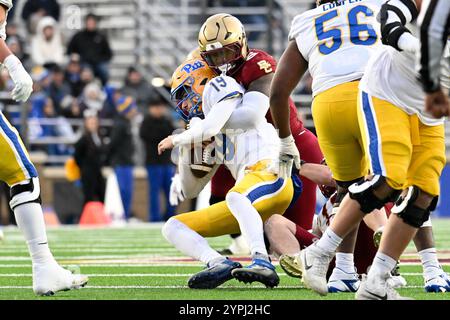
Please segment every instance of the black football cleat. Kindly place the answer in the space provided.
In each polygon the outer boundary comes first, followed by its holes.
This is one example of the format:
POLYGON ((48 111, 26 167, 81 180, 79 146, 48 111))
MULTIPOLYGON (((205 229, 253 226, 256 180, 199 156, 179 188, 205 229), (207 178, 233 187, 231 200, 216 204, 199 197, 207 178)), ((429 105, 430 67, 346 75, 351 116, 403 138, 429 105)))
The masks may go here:
POLYGON ((235 279, 245 283, 259 282, 270 288, 276 287, 279 283, 279 278, 275 270, 275 266, 274 266, 269 262, 265 260, 259 259, 254 259, 252 264, 246 267, 234 269, 231 273, 235 279))
POLYGON ((240 263, 232 261, 227 258, 227 259, 222 262, 211 267, 207 267, 206 269, 199 272, 195 274, 188 280, 188 284, 189 288, 194 289, 213 289, 219 286, 229 280, 233 278, 232 274, 231 274, 234 269, 243 267, 240 263))

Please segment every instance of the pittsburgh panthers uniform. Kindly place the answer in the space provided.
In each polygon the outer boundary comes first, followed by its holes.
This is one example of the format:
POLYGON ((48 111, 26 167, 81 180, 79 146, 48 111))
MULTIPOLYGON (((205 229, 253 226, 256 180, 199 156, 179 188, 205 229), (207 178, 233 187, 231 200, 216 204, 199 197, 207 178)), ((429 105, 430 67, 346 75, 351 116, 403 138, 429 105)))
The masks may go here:
MULTIPOLYGON (((217 145, 215 151, 221 153, 219 157, 230 171, 237 182, 230 192, 237 192, 245 195, 261 215, 263 222, 273 214, 283 214, 291 202, 293 195, 293 189, 292 180, 287 181, 268 171, 269 165, 278 158, 279 142, 278 136, 274 127, 265 121, 260 122, 256 128, 245 130, 229 130, 227 126, 233 127, 231 117, 223 128, 220 134, 215 137, 217 145)), ((224 200, 204 209, 179 215, 174 217, 204 237, 210 237, 240 232, 239 225, 224 200)), ((213 105, 228 98, 240 99, 245 89, 232 78, 227 76, 213 78, 205 87, 203 97, 203 110, 206 119, 213 105)))
MULTIPOLYGON (((367 156, 374 174, 386 176, 388 184, 395 189, 400 190, 413 185, 434 196, 439 195, 439 178, 446 161, 445 155, 444 118, 438 119, 434 118, 424 110, 424 102, 425 96, 414 68, 415 60, 415 54, 404 51, 400 52, 389 46, 384 46, 371 59, 368 64, 365 75, 361 81, 358 113, 365 147, 368 152, 367 156)), ((448 87, 448 58, 444 58, 442 74, 443 78, 442 85, 448 87)), ((413 35, 419 35, 416 26, 408 25, 413 35)))
POLYGON ((335 179, 339 181, 352 181, 365 175, 368 169, 364 156, 357 116, 357 105, 358 81, 363 75, 368 60, 381 44, 379 37, 379 24, 375 19, 382 3, 380 0, 343 0, 330 3, 326 3, 295 17, 290 30, 289 39, 295 41, 301 54, 308 63, 310 73, 313 79, 312 87, 314 99, 312 106, 312 113, 320 146, 335 179))
MULTIPOLYGON (((0 111, 0 149, 2 153, 2 157, 0 159, 0 180, 4 181, 10 186, 30 179, 38 176, 36 169, 32 163, 21 139, 17 131, 4 116, 0 111)), ((6 7, 8 11, 12 8, 12 0, 0 0, 0 4, 6 7)), ((5 29, 6 25, 6 20, 0 27, 0 37, 5 40, 6 38, 6 33, 5 29)))

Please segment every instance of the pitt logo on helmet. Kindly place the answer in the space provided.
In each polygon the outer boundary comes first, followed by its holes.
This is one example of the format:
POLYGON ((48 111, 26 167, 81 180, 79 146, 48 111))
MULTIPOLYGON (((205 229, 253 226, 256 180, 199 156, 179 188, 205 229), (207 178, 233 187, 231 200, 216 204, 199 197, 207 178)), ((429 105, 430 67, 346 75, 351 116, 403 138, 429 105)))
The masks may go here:
POLYGON ((198 60, 191 64, 187 64, 181 69, 183 70, 189 74, 192 71, 194 71, 205 66, 200 60, 198 60))

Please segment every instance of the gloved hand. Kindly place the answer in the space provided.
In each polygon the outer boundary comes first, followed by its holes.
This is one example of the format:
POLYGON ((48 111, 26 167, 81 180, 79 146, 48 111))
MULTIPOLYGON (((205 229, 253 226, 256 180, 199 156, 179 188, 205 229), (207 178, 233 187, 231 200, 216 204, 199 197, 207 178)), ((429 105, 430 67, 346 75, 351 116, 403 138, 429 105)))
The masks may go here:
POLYGON ((172 206, 176 206, 180 203, 185 200, 185 198, 182 191, 182 187, 180 175, 177 172, 172 178, 172 182, 170 188, 169 201, 172 206))
POLYGON ((24 102, 28 99, 31 94, 33 90, 33 83, 32 79, 23 66, 19 59, 15 55, 11 54, 5 58, 3 63, 8 70, 11 78, 15 85, 11 95, 14 100, 24 102))
POLYGON ((279 176, 285 179, 291 177, 292 168, 293 163, 297 169, 300 170, 301 166, 300 158, 300 154, 295 144, 295 139, 291 135, 287 137, 280 139, 281 142, 279 158, 279 176))

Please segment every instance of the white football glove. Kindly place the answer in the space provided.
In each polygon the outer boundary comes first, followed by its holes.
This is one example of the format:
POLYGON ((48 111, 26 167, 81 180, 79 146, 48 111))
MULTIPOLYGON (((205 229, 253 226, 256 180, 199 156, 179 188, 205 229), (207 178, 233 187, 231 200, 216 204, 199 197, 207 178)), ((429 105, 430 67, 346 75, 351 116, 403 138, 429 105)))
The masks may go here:
POLYGON ((169 201, 172 206, 176 206, 180 203, 185 200, 185 198, 182 191, 182 187, 180 175, 177 172, 172 178, 172 182, 170 188, 169 201))
POLYGON ((300 158, 300 154, 295 144, 295 141, 291 134, 288 137, 280 139, 281 142, 279 158, 279 176, 286 179, 291 177, 292 169, 292 165, 295 164, 296 169, 300 170, 301 166, 300 158))
POLYGON ((16 101, 24 102, 28 99, 31 94, 33 90, 33 83, 32 79, 28 73, 24 68, 20 60, 14 55, 12 54, 5 58, 3 63, 8 70, 11 78, 14 82, 15 86, 11 94, 12 98, 16 101))

